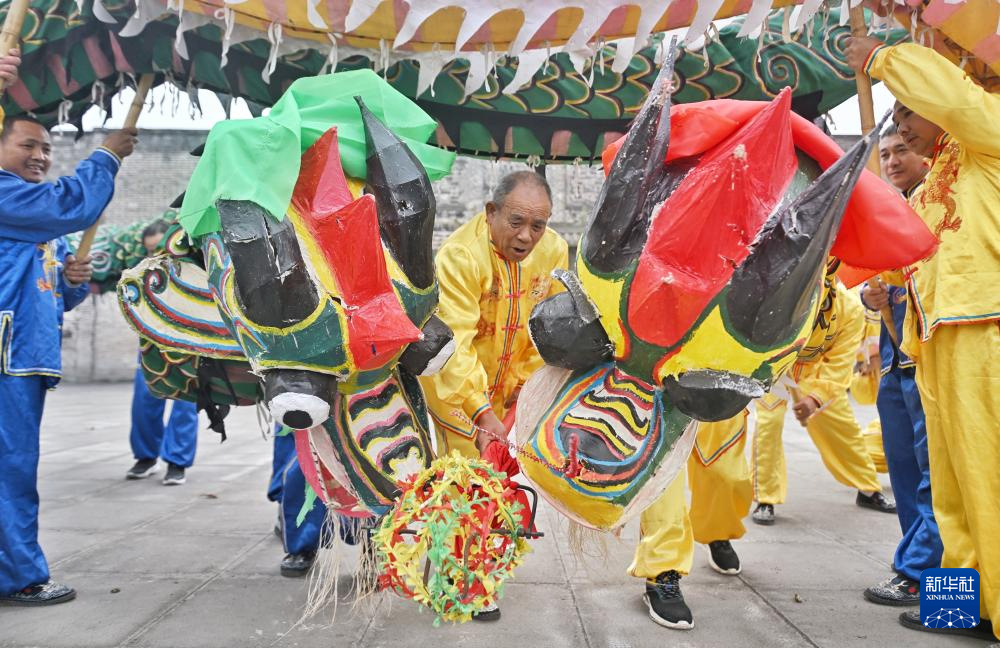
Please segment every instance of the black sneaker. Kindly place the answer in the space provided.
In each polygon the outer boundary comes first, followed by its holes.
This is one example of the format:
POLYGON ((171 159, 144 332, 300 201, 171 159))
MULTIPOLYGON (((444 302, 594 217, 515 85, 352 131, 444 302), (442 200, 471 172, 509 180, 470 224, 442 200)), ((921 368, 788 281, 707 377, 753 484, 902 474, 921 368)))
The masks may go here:
POLYGON ((472 616, 472 620, 482 622, 490 622, 499 620, 501 617, 501 611, 497 603, 491 603, 477 612, 474 612, 472 616))
POLYGON ((945 627, 940 628, 934 627, 929 627, 922 622, 919 611, 910 611, 902 613, 899 617, 900 624, 909 629, 933 633, 947 634, 972 637, 991 642, 995 641, 993 627, 991 621, 987 619, 982 619, 978 625, 971 628, 953 627, 949 628, 945 627))
POLYGON ((876 492, 869 496, 859 491, 857 496, 856 503, 859 507, 872 509, 880 512, 896 514, 896 509, 895 503, 887 498, 880 492, 876 492))
POLYGON ((167 469, 162 482, 165 485, 179 485, 184 484, 186 480, 185 473, 185 468, 168 462, 167 469))
POLYGON ((689 630, 693 628, 693 620, 691 612, 684 600, 679 584, 681 576, 677 571, 671 570, 659 574, 654 581, 646 580, 644 599, 648 607, 650 617, 655 623, 668 628, 683 630, 689 630))
POLYGON ((143 479, 149 476, 155 472, 157 461, 156 459, 140 459, 126 472, 126 479, 133 480, 143 479))
POLYGON ((729 575, 738 575, 741 571, 741 564, 738 556, 732 546, 730 541, 726 540, 712 541, 708 544, 709 550, 709 562, 711 567, 720 574, 729 575))
POLYGON ((28 587, 9 595, 0 596, 0 605, 33 607, 59 604, 73 600, 76 596, 76 591, 68 586, 50 581, 46 583, 28 587))
POLYGON ((864 598, 870 602, 883 605, 897 606, 920 605, 920 583, 899 574, 872 587, 867 588, 864 592, 864 598))
POLYGON ((302 577, 306 575, 313 565, 316 555, 316 551, 307 551, 297 554, 287 554, 282 561, 280 567, 280 572, 282 576, 289 577, 302 577))
POLYGON ((774 506, 771 504, 758 504, 752 514, 752 519, 754 523, 762 525, 773 525, 775 522, 775 517, 774 506))

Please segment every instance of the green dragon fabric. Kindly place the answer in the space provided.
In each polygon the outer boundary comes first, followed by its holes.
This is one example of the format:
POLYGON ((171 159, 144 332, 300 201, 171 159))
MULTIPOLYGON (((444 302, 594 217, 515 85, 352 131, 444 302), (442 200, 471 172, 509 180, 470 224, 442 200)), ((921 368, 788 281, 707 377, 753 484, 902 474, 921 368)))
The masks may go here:
POLYGON ((197 402, 199 393, 205 393, 212 402, 218 405, 253 405, 262 399, 260 381, 251 371, 248 362, 236 360, 221 360, 162 349, 146 338, 140 338, 140 361, 145 381, 151 393, 159 398, 197 402))
MULTIPOLYGON (((53 124, 64 101, 64 116, 74 123, 95 102, 109 106, 115 88, 129 76, 151 71, 189 90, 200 88, 248 100, 260 106, 272 106, 295 79, 319 74, 327 58, 314 50, 280 57, 268 83, 260 77, 271 48, 266 38, 235 44, 229 50, 227 67, 220 67, 222 32, 216 25, 206 25, 184 33, 189 59, 181 59, 174 50, 177 16, 167 16, 150 23, 138 38, 121 38, 117 33, 135 10, 130 0, 105 3, 120 25, 109 25, 96 20, 89 0, 79 9, 75 0, 35 0, 27 18, 22 73, 24 84, 13 87, 2 104, 9 114, 31 111, 53 124)), ((510 96, 500 92, 516 74, 517 60, 502 62, 484 87, 466 97, 463 91, 470 64, 464 58, 450 62, 435 79, 430 90, 415 98, 420 65, 410 60, 393 64, 383 72, 386 80, 440 123, 435 143, 462 154, 523 159, 533 155, 546 162, 589 161, 624 130, 645 97, 655 75, 658 38, 636 54, 621 75, 611 71, 615 47, 604 47, 580 75, 566 54, 554 55, 529 83, 510 96)), ((839 25, 838 10, 817 13, 809 25, 786 42, 782 36, 783 13, 772 14, 761 41, 739 38, 740 19, 724 27, 703 51, 679 51, 675 67, 678 87, 673 100, 680 103, 719 98, 770 100, 784 87, 793 87, 793 109, 810 120, 854 95, 855 85, 842 53, 849 28, 839 25)), ((338 72, 373 67, 372 59, 355 56, 339 61, 338 72)), ((907 36, 900 29, 890 34, 892 42, 907 36)))

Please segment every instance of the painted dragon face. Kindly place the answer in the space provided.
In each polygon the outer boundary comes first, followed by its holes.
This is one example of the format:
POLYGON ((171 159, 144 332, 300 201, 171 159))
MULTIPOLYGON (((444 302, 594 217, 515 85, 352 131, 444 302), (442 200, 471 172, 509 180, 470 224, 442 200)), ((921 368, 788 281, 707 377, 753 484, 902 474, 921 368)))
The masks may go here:
MULTIPOLYGON (((431 252, 435 200, 425 169, 409 147, 355 97, 364 131, 365 183, 346 176, 338 147, 337 130, 314 118, 327 129, 301 157, 300 171, 283 219, 248 200, 219 200, 216 204, 222 231, 201 235, 195 248, 177 245, 188 236, 179 228, 165 239, 164 253, 124 273, 118 287, 120 305, 128 321, 150 345, 147 377, 175 397, 199 401, 220 432, 227 405, 241 405, 263 400, 276 420, 295 431, 300 464, 314 490, 330 507, 355 516, 387 511, 398 491, 397 484, 430 465, 432 458, 426 411, 415 376, 432 372, 450 357, 452 333, 433 313, 438 295, 431 252)), ((369 92, 378 90, 382 80, 332 75, 323 80, 310 80, 297 108, 310 109, 309 99, 358 82, 369 92)), ((418 115, 396 103, 395 122, 403 112, 412 124, 418 115)))
POLYGON ((568 273, 558 275, 568 290, 537 305, 528 324, 533 340, 548 367, 528 381, 519 400, 518 436, 539 461, 522 461, 524 472, 561 510, 586 525, 604 529, 617 528, 657 497, 685 462, 694 436, 691 420, 718 421, 737 415, 754 398, 762 395, 792 363, 809 334, 820 303, 825 264, 848 199, 870 151, 871 141, 863 141, 821 175, 812 160, 798 157, 793 141, 788 91, 696 155, 671 156, 668 77, 672 74, 667 64, 612 163, 590 222, 580 241, 576 277, 568 273))
POLYGON ((451 354, 451 331, 432 313, 438 303, 431 248, 435 203, 426 172, 407 146, 369 112, 358 98, 368 145, 367 185, 345 176, 338 154, 336 127, 329 130, 302 155, 300 174, 284 219, 279 220, 253 202, 221 200, 216 204, 222 225, 221 232, 204 237, 202 247, 210 285, 223 320, 262 382, 265 402, 275 420, 300 432, 300 458, 317 492, 327 502, 367 511, 386 511, 396 492, 398 482, 430 465, 432 455, 422 398, 411 376, 434 370, 451 354))
POLYGON ((421 330, 432 319, 437 300, 431 248, 435 203, 429 179, 407 146, 366 109, 359 99, 369 147, 367 187, 345 176, 338 154, 336 128, 331 128, 303 154, 300 172, 287 213, 279 220, 253 202, 221 200, 216 204, 222 225, 221 232, 203 237, 202 246, 212 288, 225 320, 255 371, 264 376, 265 398, 275 419, 297 430, 321 424, 328 416, 333 383, 364 386, 383 378, 409 344, 431 342, 443 349, 447 336, 423 336, 421 330))

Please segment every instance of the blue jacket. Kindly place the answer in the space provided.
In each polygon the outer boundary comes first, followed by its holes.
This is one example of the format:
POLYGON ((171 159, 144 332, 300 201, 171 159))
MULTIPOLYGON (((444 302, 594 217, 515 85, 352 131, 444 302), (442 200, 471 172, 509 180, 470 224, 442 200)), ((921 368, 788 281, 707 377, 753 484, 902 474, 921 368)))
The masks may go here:
POLYGON ((17 376, 39 375, 48 377, 47 386, 54 386, 61 375, 61 330, 64 312, 79 304, 87 294, 88 285, 72 286, 66 283, 61 271, 68 249, 63 235, 87 228, 97 220, 112 198, 115 177, 120 165, 117 157, 99 148, 78 166, 75 175, 61 178, 55 182, 31 183, 0 169, 0 373, 17 376))

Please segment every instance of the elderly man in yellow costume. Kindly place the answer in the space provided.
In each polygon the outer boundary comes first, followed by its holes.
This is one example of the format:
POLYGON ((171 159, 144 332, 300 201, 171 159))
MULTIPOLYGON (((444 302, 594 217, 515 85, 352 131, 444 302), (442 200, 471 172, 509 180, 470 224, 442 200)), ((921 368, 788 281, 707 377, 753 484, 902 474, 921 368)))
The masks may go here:
POLYGON ((683 597, 679 582, 692 568, 695 542, 706 544, 709 550, 709 564, 717 572, 728 575, 740 574, 740 561, 730 542, 743 536, 746 530, 741 520, 749 513, 752 496, 749 468, 745 456, 748 411, 744 411, 734 418, 714 423, 700 423, 694 448, 687 464, 687 480, 682 472, 652 505, 642 513, 640 520, 641 537, 628 572, 631 576, 647 579, 646 601, 652 621, 665 627, 684 630, 694 628, 693 616, 683 597), (686 502, 685 481, 691 488, 690 510, 686 502), (661 600, 654 609, 649 597, 657 597, 661 600))
MULTIPOLYGON (((832 261, 828 268, 825 295, 815 326, 790 373, 796 386, 790 389, 796 401, 793 407, 796 417, 806 428, 828 470, 841 483, 858 490, 856 504, 886 513, 895 513, 895 504, 883 496, 875 467, 847 396, 858 351, 862 342, 865 319, 864 310, 857 295, 841 286, 834 273, 838 262, 832 261)), ((786 399, 773 392, 756 401, 757 420, 752 449, 752 473, 754 498, 758 504, 753 513, 754 522, 767 525, 775 522, 774 506, 785 501, 787 494, 786 464, 781 436, 787 407, 786 399)))
MULTIPOLYGON (((941 568, 977 568, 981 577, 981 623, 972 632, 1000 637, 1000 629, 988 621, 1000 618, 1000 436, 1000 245, 1000 97, 981 88, 958 67, 932 50, 912 43, 888 46, 872 38, 853 38, 846 49, 850 66, 883 81, 898 101, 893 113, 897 128, 909 148, 931 159, 931 167, 924 183, 911 198, 911 205, 941 241, 937 253, 915 266, 907 281, 908 297, 902 351, 916 361, 916 379, 926 417, 933 508, 944 549, 941 568)), ((908 612, 899 617, 903 626, 927 631, 918 614, 908 612)))
MULTIPOLYGON (((502 421, 515 403, 521 387, 530 375, 544 364, 529 338, 527 320, 536 304, 561 289, 551 275, 554 269, 568 267, 568 243, 547 226, 551 213, 551 191, 543 176, 531 171, 512 172, 501 180, 485 210, 453 233, 446 241, 436 256, 436 271, 440 288, 439 317, 453 330, 456 351, 438 374, 420 378, 436 431, 438 454, 457 450, 466 456, 477 456, 493 438, 506 439, 507 431, 502 421)), ((480 612, 475 618, 484 620, 499 617, 499 609, 480 612)))

